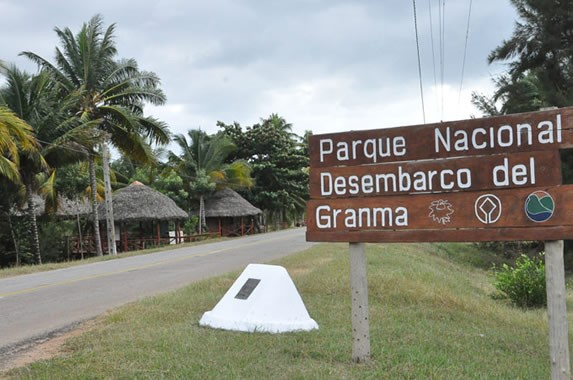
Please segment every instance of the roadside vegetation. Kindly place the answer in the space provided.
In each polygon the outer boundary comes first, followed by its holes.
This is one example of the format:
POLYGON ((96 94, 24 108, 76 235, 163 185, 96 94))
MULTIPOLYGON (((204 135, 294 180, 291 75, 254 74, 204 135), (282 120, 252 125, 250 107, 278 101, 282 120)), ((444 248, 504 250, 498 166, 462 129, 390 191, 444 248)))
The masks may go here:
MULTIPOLYGON (((275 262, 287 268, 301 295, 311 316, 321 326, 318 331, 277 335, 232 332, 199 327, 198 322, 204 312, 212 309, 238 276, 238 272, 196 283, 175 292, 150 298, 118 309, 98 319, 93 329, 67 342, 60 356, 6 373, 7 379, 147 378, 151 379, 170 378, 200 379, 211 378, 262 378, 285 379, 297 378, 448 379, 539 379, 548 378, 550 372, 546 313, 544 309, 521 309, 493 298, 492 272, 479 263, 498 261, 500 257, 470 244, 367 244, 372 363, 356 365, 351 362, 351 338, 348 246, 344 244, 323 244, 275 262), (470 263, 463 257, 476 258, 470 263)), ((568 295, 570 326, 573 297, 568 295)))
POLYGON ((141 69, 134 58, 121 58, 115 39, 116 24, 105 25, 102 15, 95 15, 76 32, 66 28, 53 28, 59 42, 53 58, 40 56, 30 50, 20 53, 38 66, 37 73, 28 73, 8 62, 0 61, 0 194, 0 268, 47 262, 59 262, 104 254, 98 223, 91 222, 99 219, 98 203, 111 196, 111 192, 138 181, 166 195, 190 215, 185 225, 186 235, 206 232, 204 203, 215 191, 229 187, 238 191, 264 213, 259 223, 274 230, 301 222, 308 193, 308 152, 305 140, 292 132, 292 125, 275 113, 250 126, 217 122, 218 132, 210 134, 193 128, 185 134, 173 134, 166 123, 144 113, 145 105, 164 105, 167 98, 162 89, 160 79, 155 73, 141 69), (119 157, 109 164, 108 146, 114 147, 119 157), (168 152, 165 147, 172 140, 181 152, 168 152), (76 205, 75 209, 61 212, 63 202, 76 205), (88 202, 92 211, 79 210, 88 202))

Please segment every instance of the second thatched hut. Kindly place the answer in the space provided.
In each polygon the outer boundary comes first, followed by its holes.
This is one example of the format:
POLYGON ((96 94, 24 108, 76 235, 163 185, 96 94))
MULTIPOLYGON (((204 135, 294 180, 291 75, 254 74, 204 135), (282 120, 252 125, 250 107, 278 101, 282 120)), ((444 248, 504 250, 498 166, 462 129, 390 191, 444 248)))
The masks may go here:
MULTIPOLYGON (((226 188, 217 192, 212 196, 205 200, 205 211, 207 227, 209 232, 217 232, 221 236, 242 236, 255 233, 257 224, 255 217, 263 213, 260 209, 254 206, 231 188, 226 188)), ((198 210, 193 210, 190 214, 198 215, 198 210)))
MULTIPOLYGON (((163 244, 167 244, 172 240, 177 243, 181 242, 181 236, 180 221, 188 218, 188 214, 176 205, 174 201, 165 195, 136 181, 128 186, 114 192, 112 197, 114 220, 116 227, 116 242, 120 251, 125 251, 163 244), (169 235, 170 223, 174 224, 175 234, 174 239, 169 235)), ((100 222, 104 222, 106 217, 104 203, 99 205, 98 213, 100 222)))

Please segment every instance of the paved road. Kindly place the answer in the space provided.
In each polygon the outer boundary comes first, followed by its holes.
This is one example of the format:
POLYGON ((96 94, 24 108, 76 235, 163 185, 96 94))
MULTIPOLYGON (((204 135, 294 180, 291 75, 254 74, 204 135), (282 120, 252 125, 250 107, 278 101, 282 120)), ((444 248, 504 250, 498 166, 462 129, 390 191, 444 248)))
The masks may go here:
POLYGON ((263 234, 202 245, 109 261, 83 265, 70 268, 9 278, 0 280, 0 357, 18 346, 46 336, 56 331, 68 328, 81 321, 92 318, 112 308, 144 297, 178 288, 195 281, 231 271, 243 269, 248 263, 264 263, 306 249, 313 244, 305 242, 305 228, 298 228, 273 233, 263 234))

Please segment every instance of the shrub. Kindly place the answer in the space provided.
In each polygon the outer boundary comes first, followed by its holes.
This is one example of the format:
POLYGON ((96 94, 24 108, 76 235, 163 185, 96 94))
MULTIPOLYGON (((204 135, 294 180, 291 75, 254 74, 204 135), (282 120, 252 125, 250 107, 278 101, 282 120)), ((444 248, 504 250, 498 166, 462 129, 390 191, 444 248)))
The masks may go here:
POLYGON ((543 253, 537 257, 531 258, 523 254, 517 259, 513 268, 504 263, 499 270, 494 265, 495 277, 494 286, 504 298, 509 298, 512 303, 520 307, 525 308, 541 307, 546 305, 547 301, 545 275, 545 267, 542 259, 543 253))

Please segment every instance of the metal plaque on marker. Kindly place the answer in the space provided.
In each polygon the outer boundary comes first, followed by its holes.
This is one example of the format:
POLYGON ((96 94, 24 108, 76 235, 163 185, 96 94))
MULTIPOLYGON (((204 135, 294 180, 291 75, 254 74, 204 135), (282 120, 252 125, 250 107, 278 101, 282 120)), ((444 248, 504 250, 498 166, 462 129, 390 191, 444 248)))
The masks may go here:
POLYGON ((251 294, 261 281, 262 280, 258 279, 249 278, 241 288, 240 290, 234 298, 244 300, 248 299, 251 294))

